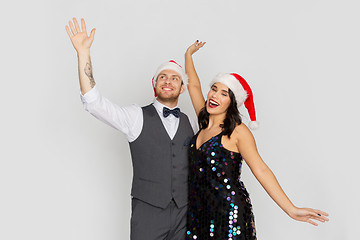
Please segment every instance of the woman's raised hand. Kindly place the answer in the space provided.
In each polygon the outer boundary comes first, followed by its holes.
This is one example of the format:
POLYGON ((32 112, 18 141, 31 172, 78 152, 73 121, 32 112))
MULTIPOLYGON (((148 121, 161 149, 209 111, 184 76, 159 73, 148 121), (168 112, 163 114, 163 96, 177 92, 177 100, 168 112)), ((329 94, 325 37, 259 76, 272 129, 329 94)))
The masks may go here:
POLYGON ((197 51, 204 46, 206 42, 199 42, 199 40, 197 40, 197 41, 188 47, 188 48, 185 54, 189 54, 190 56, 194 54, 197 51))
POLYGON ((95 32, 95 28, 91 30, 90 35, 89 37, 87 34, 85 22, 83 18, 81 20, 81 30, 80 28, 76 19, 77 18, 73 18, 73 22, 69 20, 69 26, 65 27, 67 32, 74 47, 78 53, 78 54, 85 51, 89 51, 90 48, 94 39, 95 32))
POLYGON ((325 222, 330 220, 327 218, 328 214, 319 210, 308 208, 296 208, 293 212, 289 214, 290 217, 298 221, 308 222, 309 223, 316 226, 318 225, 317 223, 312 220, 315 220, 322 222, 325 222))

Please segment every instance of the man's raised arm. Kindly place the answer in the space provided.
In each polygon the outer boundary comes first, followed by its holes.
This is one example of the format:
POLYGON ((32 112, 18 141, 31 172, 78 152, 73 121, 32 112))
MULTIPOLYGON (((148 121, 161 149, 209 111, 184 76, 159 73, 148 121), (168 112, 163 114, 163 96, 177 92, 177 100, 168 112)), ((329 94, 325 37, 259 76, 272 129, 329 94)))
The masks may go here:
POLYGON ((95 82, 93 77, 91 61, 90 54, 90 48, 94 39, 95 32, 95 28, 91 30, 89 37, 87 34, 86 27, 84 19, 81 19, 81 30, 80 28, 76 19, 77 18, 73 18, 73 22, 69 20, 69 25, 65 27, 67 32, 74 47, 77 52, 78 58, 78 64, 79 78, 81 93, 83 95, 93 88, 95 86, 95 82))

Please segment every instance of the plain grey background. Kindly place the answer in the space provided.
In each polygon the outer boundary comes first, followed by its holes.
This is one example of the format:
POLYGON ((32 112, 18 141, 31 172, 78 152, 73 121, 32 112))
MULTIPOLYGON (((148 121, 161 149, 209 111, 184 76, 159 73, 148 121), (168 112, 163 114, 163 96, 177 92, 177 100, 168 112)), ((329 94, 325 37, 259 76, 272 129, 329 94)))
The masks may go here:
MULTIPOLYGON (((65 26, 72 17, 85 18, 88 30, 97 28, 91 52, 95 79, 102 94, 119 105, 137 104, 144 105, 153 101, 151 79, 158 65, 172 58, 183 64, 183 55, 187 47, 197 39, 207 41, 207 45, 196 54, 195 61, 205 94, 213 76, 219 72, 237 72, 249 82, 254 92, 258 120, 262 123, 260 129, 254 132, 260 154, 273 171, 287 194, 296 205, 317 208, 330 213, 330 222, 316 227, 290 219, 268 196, 245 164, 242 177, 253 203, 258 238, 262 240, 302 239, 315 240, 359 239, 359 187, 358 158, 359 140, 359 73, 360 55, 359 3, 355 1, 310 0, 296 1, 193 0, 113 1, 28 1, 20 0, 5 4, 0 8, 1 32, 0 47, 1 79, 0 224, 0 239, 9 240, 31 239, 42 240, 101 240, 129 239, 131 163, 127 141, 122 134, 100 122, 84 111, 79 96, 76 54, 66 33, 65 26)), ((183 111, 195 117, 187 91, 182 96, 179 104, 183 111)), ((243 110, 244 122, 248 123, 248 114, 243 110)))

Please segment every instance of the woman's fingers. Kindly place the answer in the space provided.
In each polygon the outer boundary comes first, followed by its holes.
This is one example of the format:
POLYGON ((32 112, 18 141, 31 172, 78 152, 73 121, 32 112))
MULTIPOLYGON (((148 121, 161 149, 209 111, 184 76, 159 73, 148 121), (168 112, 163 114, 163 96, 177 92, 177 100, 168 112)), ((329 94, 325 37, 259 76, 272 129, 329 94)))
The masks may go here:
POLYGON ((329 221, 329 219, 325 216, 328 216, 328 214, 324 212, 317 210, 315 211, 316 217, 315 215, 316 219, 318 219, 319 221, 326 222, 324 221, 329 221))
POLYGON ((186 52, 186 54, 188 54, 192 55, 200 49, 200 48, 204 46, 205 42, 201 42, 198 40, 197 39, 194 43, 189 46, 186 52))
POLYGON ((309 219, 308 218, 307 222, 315 226, 318 226, 318 224, 309 219))
POLYGON ((324 223, 325 222, 330 220, 326 217, 324 216, 328 216, 328 214, 319 210, 313 209, 308 209, 308 217, 307 222, 308 222, 316 226, 318 226, 317 223, 316 223, 313 221, 311 219, 319 221, 324 223))
POLYGON ((318 226, 317 222, 314 221, 317 221, 321 222, 323 223, 330 220, 325 216, 329 216, 328 215, 327 213, 316 209, 308 208, 298 208, 298 210, 293 216, 294 219, 300 221, 307 222, 315 226, 318 226))
POLYGON ((320 215, 319 217, 319 214, 312 212, 314 213, 310 213, 309 219, 310 218, 317 220, 321 222, 325 222, 326 220, 326 218, 320 215))
POLYGON ((196 48, 199 49, 204 46, 204 44, 207 42, 201 42, 203 41, 200 42, 196 42, 196 48))
POLYGON ((202 48, 205 44, 207 42, 200 42, 198 46, 200 48, 202 48))
POLYGON ((190 47, 191 48, 196 49, 198 42, 198 40, 194 42, 190 47))
POLYGON ((194 52, 198 51, 201 47, 203 47, 206 42, 199 42, 199 40, 198 40, 192 45, 194 48, 194 52))
POLYGON ((319 210, 315 210, 317 213, 322 215, 323 216, 329 216, 329 214, 325 212, 319 210))
POLYGON ((323 222, 328 221, 330 220, 325 216, 329 216, 329 214, 325 212, 315 209, 312 209, 311 215, 312 215, 314 219, 315 219, 323 222))

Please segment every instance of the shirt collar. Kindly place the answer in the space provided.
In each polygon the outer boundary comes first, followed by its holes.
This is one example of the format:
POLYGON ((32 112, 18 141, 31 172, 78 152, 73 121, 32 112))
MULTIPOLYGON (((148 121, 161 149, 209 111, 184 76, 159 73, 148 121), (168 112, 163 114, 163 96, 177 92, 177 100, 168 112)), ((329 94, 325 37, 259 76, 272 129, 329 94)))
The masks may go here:
POLYGON ((158 112, 162 114, 163 110, 163 107, 166 107, 170 109, 171 110, 176 108, 177 107, 179 106, 175 106, 174 108, 170 108, 161 103, 156 99, 155 99, 153 104, 155 108, 158 112))

